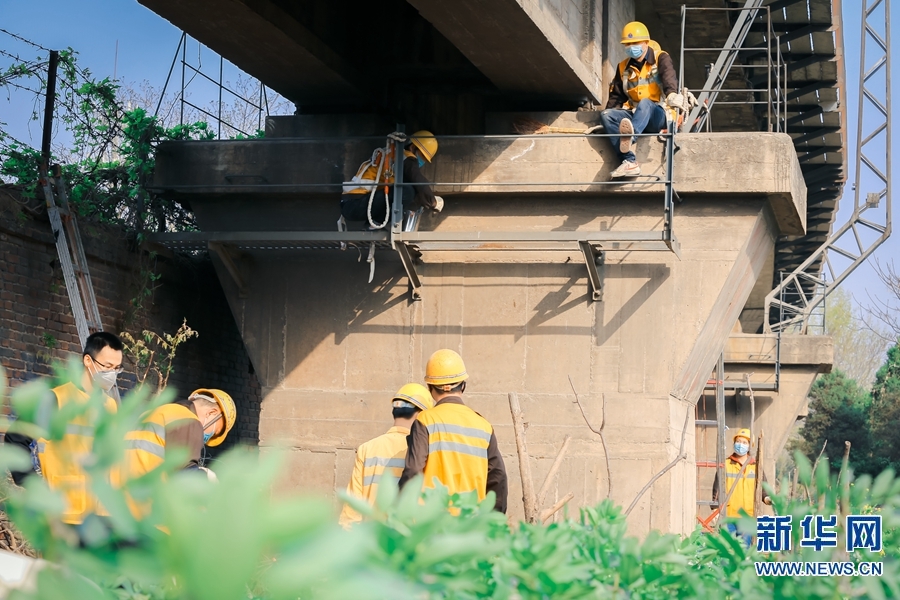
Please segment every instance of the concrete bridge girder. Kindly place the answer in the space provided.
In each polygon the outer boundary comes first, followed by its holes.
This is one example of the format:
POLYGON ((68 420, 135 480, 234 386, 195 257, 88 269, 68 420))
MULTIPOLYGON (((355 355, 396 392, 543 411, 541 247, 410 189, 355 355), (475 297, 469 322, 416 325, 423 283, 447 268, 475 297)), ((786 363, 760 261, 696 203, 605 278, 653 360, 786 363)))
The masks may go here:
MULTIPOLYGON (((792 145, 778 134, 683 135, 675 179, 685 201, 676 208, 674 228, 682 245, 682 260, 669 253, 609 252, 605 260, 603 302, 589 301, 585 270, 577 253, 426 253, 419 268, 426 289, 423 301, 410 303, 405 275, 393 253, 379 252, 375 281, 366 285, 367 268, 354 252, 242 249, 246 297, 242 297, 225 265, 213 257, 265 394, 260 423, 261 445, 288 444, 293 462, 284 486, 330 494, 346 485, 355 446, 387 428, 390 396, 402 383, 420 380, 428 355, 440 346, 461 350, 472 375, 467 401, 495 425, 511 477, 512 515, 521 517, 515 448, 505 393, 518 391, 529 423, 529 443, 538 477, 545 473, 566 433, 576 438, 553 493, 575 492, 577 505, 594 504, 611 492, 614 501, 627 505, 651 476, 677 455, 686 414, 688 459, 656 483, 629 518, 632 531, 690 531, 694 525, 697 481, 693 416, 697 399, 782 230, 802 227, 805 193, 792 145), (567 385, 571 373, 593 424, 605 418, 611 465, 610 483, 599 441, 584 424, 567 385)), ((639 192, 595 186, 568 192, 489 186, 477 192, 466 182, 505 182, 516 176, 551 182, 598 181, 611 162, 606 145, 576 137, 560 140, 555 152, 518 155, 529 140, 512 140, 500 148, 473 147, 467 139, 444 143, 435 177, 448 183, 448 205, 441 217, 422 226, 437 231, 643 230, 659 227, 662 214, 661 192, 651 186, 639 192)), ((366 149, 352 144, 319 151, 312 168, 289 140, 267 142, 171 145, 160 152, 156 185, 177 190, 179 181, 191 183, 176 193, 190 202, 204 231, 331 229, 337 216, 337 195, 303 188, 303 182, 343 179, 366 149), (295 182, 276 193, 263 187, 229 186, 223 175, 236 165, 265 169, 265 181, 295 182)), ((656 142, 641 142, 648 170, 657 170, 662 152, 656 142)))

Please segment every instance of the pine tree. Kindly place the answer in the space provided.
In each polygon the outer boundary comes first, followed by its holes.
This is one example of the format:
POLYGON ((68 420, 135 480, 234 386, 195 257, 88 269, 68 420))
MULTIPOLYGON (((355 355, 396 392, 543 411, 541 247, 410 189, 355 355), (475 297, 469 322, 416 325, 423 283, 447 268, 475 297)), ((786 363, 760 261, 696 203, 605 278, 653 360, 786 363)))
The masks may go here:
POLYGON ((882 468, 892 467, 900 473, 900 345, 895 345, 888 352, 887 362, 878 371, 872 389, 871 427, 873 435, 873 449, 875 459, 882 468))
POLYGON ((825 445, 825 453, 831 464, 841 464, 846 440, 851 442, 850 464, 856 474, 867 473, 877 475, 872 459, 872 438, 868 415, 872 399, 855 380, 847 377, 839 369, 818 378, 810 393, 809 414, 800 433, 801 439, 799 449, 809 458, 814 461, 825 445))

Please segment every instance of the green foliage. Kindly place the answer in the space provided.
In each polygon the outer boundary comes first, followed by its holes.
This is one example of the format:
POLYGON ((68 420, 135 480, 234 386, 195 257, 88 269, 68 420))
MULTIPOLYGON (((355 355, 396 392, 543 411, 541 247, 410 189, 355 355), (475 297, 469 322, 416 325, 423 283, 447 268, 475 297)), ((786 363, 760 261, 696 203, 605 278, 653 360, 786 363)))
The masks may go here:
POLYGON ((871 421, 876 455, 882 467, 891 467, 896 471, 900 471, 900 345, 895 345, 888 352, 887 362, 878 371, 872 389, 872 402, 871 421))
MULTIPOLYGON (((687 538, 651 532, 642 540, 627 535, 626 516, 609 501, 581 510, 578 518, 543 526, 522 523, 509 527, 504 516, 491 510, 492 496, 479 503, 474 494, 450 495, 443 487, 420 494, 421 480, 413 480, 400 494, 391 486, 380 486, 375 506, 348 499, 367 519, 347 532, 337 527, 332 505, 322 500, 273 495, 270 489, 286 468, 280 452, 259 454, 235 448, 216 461, 218 484, 196 473, 178 471, 179 456, 167 456, 163 466, 117 490, 108 477, 123 456, 123 434, 138 424, 142 412, 172 397, 165 393, 151 400, 146 387, 127 396, 116 414, 105 413, 99 393, 86 404, 46 405, 48 382, 36 381, 17 388, 9 399, 19 418, 9 427, 30 435, 60 440, 72 418, 83 417, 95 425, 94 449, 84 462, 93 490, 110 514, 106 519, 90 517, 78 531, 60 523, 63 501, 38 478, 29 478, 24 489, 10 489, 5 508, 29 540, 54 566, 41 572, 37 591, 22 598, 113 598, 155 600, 288 599, 525 599, 627 598, 644 599, 897 597, 900 591, 900 482, 891 471, 853 480, 850 468, 834 474, 824 459, 814 473, 809 460, 797 454, 800 492, 791 497, 787 484, 772 498, 776 514, 794 516, 794 551, 778 555, 758 555, 728 533, 704 534, 697 531, 687 538), (849 555, 840 548, 819 552, 799 547, 799 522, 806 514, 841 515, 874 512, 884 516, 884 554, 874 556, 858 551, 849 555), (884 561, 883 578, 757 577, 753 561, 820 560, 884 561), (141 521, 134 518, 128 508, 125 495, 151 502, 151 513, 141 521)), ((23 468, 30 458, 3 446, 0 450, 1 466, 23 468)), ((75 360, 57 379, 79 379, 79 365, 75 360)))
POLYGON ((850 464, 856 473, 875 473, 880 470, 872 456, 872 434, 869 423, 869 414, 871 398, 856 381, 845 376, 840 370, 818 377, 809 394, 809 413, 800 432, 801 440, 798 448, 811 460, 815 460, 824 446, 826 455, 834 465, 840 463, 845 447, 844 441, 851 441, 850 464))
MULTIPOLYGON (((105 222, 122 224, 141 235, 145 231, 189 230, 194 228, 192 215, 174 200, 155 194, 149 187, 155 165, 155 150, 160 143, 171 140, 212 139, 215 133, 203 122, 165 128, 142 107, 126 108, 118 97, 120 85, 108 78, 98 81, 76 65, 76 53, 70 50, 60 53, 60 69, 56 115, 74 140, 67 156, 54 156, 52 160, 61 164, 61 171, 67 184, 70 203, 80 215, 105 222)), ((41 155, 39 151, 15 140, 0 129, 0 176, 10 177, 21 186, 26 197, 36 196, 41 155)), ((40 77, 44 65, 15 65, 9 76, 40 77)))

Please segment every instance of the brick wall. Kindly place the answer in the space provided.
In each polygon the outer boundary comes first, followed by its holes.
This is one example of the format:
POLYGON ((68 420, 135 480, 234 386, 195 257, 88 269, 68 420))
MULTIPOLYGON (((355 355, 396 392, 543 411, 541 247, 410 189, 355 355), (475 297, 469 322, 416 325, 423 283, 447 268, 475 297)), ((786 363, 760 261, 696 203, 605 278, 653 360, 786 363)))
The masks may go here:
MULTIPOLYGON (((184 319, 200 334, 180 347, 169 383, 181 396, 199 387, 221 388, 231 394, 237 405, 239 421, 224 447, 238 443, 257 444, 261 391, 254 371, 208 256, 151 257, 145 252, 140 252, 120 228, 80 220, 81 231, 104 329, 117 333, 127 331, 136 336, 144 329, 173 333, 184 319), (131 300, 150 287, 155 288, 140 308, 135 308, 131 300), (149 270, 162 276, 155 282, 149 282, 145 276, 149 270)), ((0 361, 12 387, 50 373, 53 360, 64 360, 81 350, 49 223, 38 202, 26 202, 14 189, 0 186, 0 361)), ((120 387, 129 388, 136 381, 132 372, 120 377, 120 387)))

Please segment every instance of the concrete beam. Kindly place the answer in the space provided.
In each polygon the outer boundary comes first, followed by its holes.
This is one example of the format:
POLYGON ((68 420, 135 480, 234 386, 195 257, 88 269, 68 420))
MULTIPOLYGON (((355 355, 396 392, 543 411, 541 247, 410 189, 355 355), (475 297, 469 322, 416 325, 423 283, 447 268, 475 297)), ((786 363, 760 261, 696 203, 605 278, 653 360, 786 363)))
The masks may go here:
POLYGON ((495 0, 489 3, 477 0, 458 0, 452 3, 441 0, 408 0, 411 4, 449 40, 483 73, 503 92, 535 94, 600 102, 603 93, 600 25, 603 21, 600 2, 575 0, 557 0, 553 2, 541 2, 537 0, 495 0))
POLYGON ((274 3, 267 0, 219 0, 203 2, 186 2, 166 0, 138 0, 144 5, 217 52, 243 70, 257 78, 286 97, 298 103, 315 103, 356 98, 364 81, 363 76, 311 32, 292 18, 274 3))
MULTIPOLYGON (((250 194, 265 195, 267 201, 306 199, 310 208, 276 224, 276 229, 332 230, 334 200, 340 192, 340 184, 350 178, 378 141, 305 141, 286 139, 214 142, 168 142, 159 147, 153 187, 169 191, 195 204, 215 198, 243 198, 250 194), (331 204, 313 205, 314 198, 331 204)), ((646 194, 661 195, 664 186, 646 181, 608 185, 610 171, 617 166, 618 158, 605 138, 574 135, 561 137, 498 139, 443 139, 437 160, 425 169, 426 176, 439 184, 435 191, 450 200, 474 194, 522 198, 559 194, 618 197, 646 194)), ((789 137, 783 134, 761 133, 681 134, 675 160, 675 190, 684 197, 695 195, 767 197, 780 235, 803 233, 806 214, 806 191, 789 137)), ((665 177, 664 146, 654 138, 640 141, 637 154, 646 175, 665 177)), ((236 227, 248 227, 246 220, 235 219, 236 227)))

